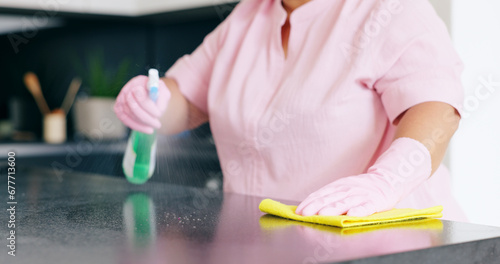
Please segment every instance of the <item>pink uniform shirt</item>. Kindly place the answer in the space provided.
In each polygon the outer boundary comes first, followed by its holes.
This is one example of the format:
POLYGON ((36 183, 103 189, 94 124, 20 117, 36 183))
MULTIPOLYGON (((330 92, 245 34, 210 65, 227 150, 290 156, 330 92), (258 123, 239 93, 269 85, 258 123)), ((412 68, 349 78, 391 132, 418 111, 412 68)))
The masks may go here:
MULTIPOLYGON (((208 114, 224 177, 224 191, 282 199, 301 201, 314 191, 339 178, 363 173, 392 142, 396 127, 391 123, 404 111, 417 104, 430 101, 446 102, 459 110, 463 99, 463 90, 460 80, 462 64, 454 50, 445 27, 427 0, 313 0, 296 9, 290 16, 291 29, 286 59, 281 42, 281 29, 287 19, 287 15, 279 0, 243 0, 234 10, 203 42, 194 52, 179 59, 165 75, 176 80, 181 91, 188 100, 208 114)), ((450 192, 451 183, 449 173, 442 165, 432 177, 408 197, 399 203, 398 207, 421 208, 443 204, 445 218, 459 220, 465 219, 450 192)))

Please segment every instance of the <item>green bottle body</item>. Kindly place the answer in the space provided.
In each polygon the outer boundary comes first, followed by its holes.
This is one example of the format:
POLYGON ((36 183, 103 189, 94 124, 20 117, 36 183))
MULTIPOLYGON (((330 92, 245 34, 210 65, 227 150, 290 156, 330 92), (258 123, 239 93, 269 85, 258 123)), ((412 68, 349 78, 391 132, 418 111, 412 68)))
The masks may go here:
POLYGON ((132 131, 128 141, 126 150, 122 165, 124 173, 128 181, 134 184, 143 184, 151 177, 155 169, 156 159, 156 147, 157 143, 156 136, 156 131, 152 134, 147 134, 133 130, 132 131))

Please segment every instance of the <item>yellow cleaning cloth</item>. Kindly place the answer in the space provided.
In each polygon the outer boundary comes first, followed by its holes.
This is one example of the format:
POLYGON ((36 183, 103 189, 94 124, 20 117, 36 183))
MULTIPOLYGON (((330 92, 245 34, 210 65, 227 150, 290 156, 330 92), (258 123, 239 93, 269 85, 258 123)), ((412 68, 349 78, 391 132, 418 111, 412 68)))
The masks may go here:
POLYGON ((354 235, 372 232, 389 229, 392 230, 396 229, 415 230, 430 230, 439 231, 443 229, 442 221, 435 219, 430 219, 430 218, 396 222, 382 223, 374 225, 368 225, 349 227, 342 228, 312 223, 298 221, 294 221, 268 214, 267 214, 260 217, 259 222, 260 228, 267 231, 271 231, 283 229, 298 225, 315 229, 316 230, 328 232, 344 236, 347 235, 354 235))
POLYGON ((424 209, 394 209, 389 211, 378 213, 365 217, 353 217, 344 215, 336 216, 321 216, 317 215, 311 216, 303 216, 295 214, 295 210, 297 206, 286 205, 270 199, 266 199, 260 202, 259 208, 262 212, 294 220, 300 221, 327 225, 341 227, 350 227, 381 224, 429 218, 438 218, 442 217, 442 205, 424 209))

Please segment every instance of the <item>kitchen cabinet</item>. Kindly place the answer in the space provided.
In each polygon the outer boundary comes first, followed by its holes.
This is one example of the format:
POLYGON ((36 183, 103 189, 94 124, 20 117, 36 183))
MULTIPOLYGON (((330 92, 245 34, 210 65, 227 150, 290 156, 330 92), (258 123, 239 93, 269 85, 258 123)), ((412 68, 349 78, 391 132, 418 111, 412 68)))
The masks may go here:
MULTIPOLYGON (((16 155, 17 163, 21 166, 27 166, 52 170, 55 176, 60 178, 73 172, 81 172, 92 173, 114 177, 123 178, 122 162, 127 141, 110 141, 88 140, 83 139, 76 142, 69 142, 64 144, 24 143, 16 143, 0 144, 0 169, 7 166, 8 153, 13 151, 16 155)), ((222 174, 215 146, 212 139, 209 135, 209 128, 206 124, 194 130, 189 135, 173 137, 158 136, 158 144, 156 169, 150 181, 189 186, 199 187, 210 186, 221 189, 222 174)))
POLYGON ((196 8, 200 7, 221 6, 238 2, 234 0, 165 0, 161 1, 153 0, 68 0, 2 0, 0 3, 0 8, 7 8, 24 9, 45 11, 49 13, 66 12, 74 13, 93 14, 115 15, 126 16, 137 16, 196 8))

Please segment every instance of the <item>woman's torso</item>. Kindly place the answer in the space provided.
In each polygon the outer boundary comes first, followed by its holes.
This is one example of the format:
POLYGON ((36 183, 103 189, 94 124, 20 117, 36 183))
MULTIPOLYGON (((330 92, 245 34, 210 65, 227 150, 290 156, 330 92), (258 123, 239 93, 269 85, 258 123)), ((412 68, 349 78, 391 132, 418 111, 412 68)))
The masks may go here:
MULTIPOLYGON (((379 53, 391 54, 390 48, 385 43, 392 40, 407 39, 421 33, 410 30, 398 32, 396 37, 390 24, 397 22, 403 8, 411 8, 408 3, 404 6, 397 0, 363 1, 344 0, 340 1, 313 0, 295 10, 290 17, 290 34, 285 58, 282 45, 281 30, 287 16, 279 0, 248 0, 241 2, 231 15, 220 38, 220 44, 211 69, 207 100, 207 110, 223 173, 225 191, 299 201, 315 190, 339 178, 363 173, 388 146, 392 141, 395 130, 389 119, 384 105, 374 85, 397 59, 398 51, 381 59, 379 53)), ((437 201, 432 198, 412 198, 405 203, 418 207, 430 206, 437 201)), ((440 183, 449 184, 447 171, 441 169, 434 175, 440 183)), ((419 193, 428 193, 428 187, 419 193)))

